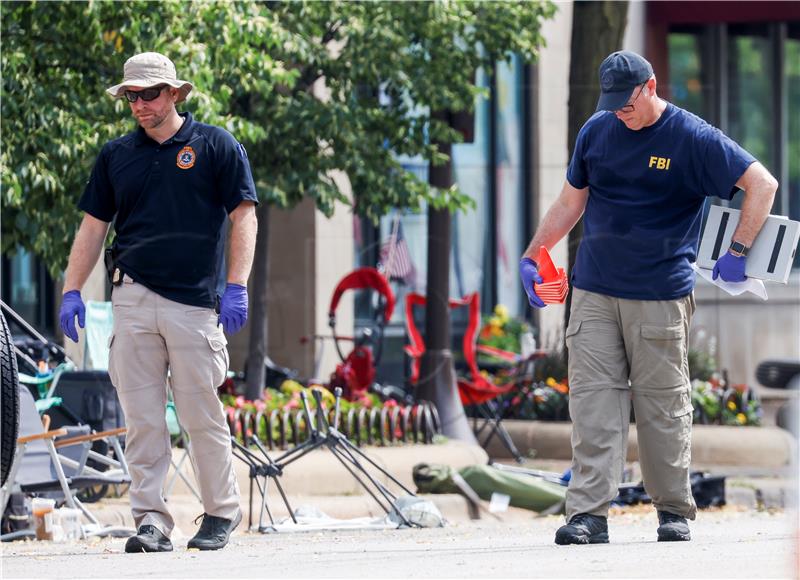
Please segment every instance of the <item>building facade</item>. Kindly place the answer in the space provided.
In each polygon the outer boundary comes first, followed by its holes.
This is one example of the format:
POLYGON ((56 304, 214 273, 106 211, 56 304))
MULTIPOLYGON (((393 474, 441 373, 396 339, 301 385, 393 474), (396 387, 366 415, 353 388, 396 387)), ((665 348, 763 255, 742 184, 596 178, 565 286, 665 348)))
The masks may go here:
MULTIPOLYGON (((489 96, 476 101, 474 140, 453 147, 453 177, 458 186, 474 200, 474 208, 454 215, 450 276, 452 297, 480 291, 484 313, 501 303, 514 315, 532 321, 540 346, 557 347, 563 334, 564 306, 552 306, 534 313, 528 306, 517 276, 517 262, 538 222, 560 192, 569 158, 567 138, 572 2, 560 2, 555 18, 542 25, 546 44, 536 65, 526 64, 516 58, 497 64, 495 74, 477 76, 489 96)), ((781 182, 773 212, 800 220, 800 4, 785 2, 631 2, 623 47, 642 53, 654 64, 660 95, 715 124, 755 155, 781 182)), ((328 304, 338 280, 358 265, 377 266, 388 239, 402 237, 413 272, 393 285, 400 305, 407 291, 425 291, 427 214, 395 212, 375 224, 356 218, 343 206, 331 220, 323 217, 309 201, 290 211, 270 212, 269 353, 275 362, 324 379, 339 360, 329 339, 314 336, 328 336, 328 304)), ((769 300, 728 296, 712 285, 698 280, 696 291, 698 306, 692 337, 693 347, 713 351, 733 382, 755 384, 754 367, 764 358, 800 358, 800 257, 787 285, 768 284, 769 300)), ((60 290, 33 256, 20 252, 14 257, 2 257, 2 297, 46 333, 56 336, 60 290)), ((397 308, 388 329, 379 380, 401 385, 407 370, 402 347, 406 343, 403 308, 397 308)), ((348 335, 370 324, 375 303, 365 295, 346 298, 338 311, 338 329, 348 335)), ((243 370, 248 338, 247 326, 230 344, 232 369, 243 370)), ((109 296, 99 267, 83 295, 99 300, 109 296)), ((418 159, 403 159, 406 169, 427 180, 427 167, 418 159)), ((568 263, 565 240, 551 251, 557 265, 568 263)), ((80 345, 71 351, 80 361, 80 345)), ((453 324, 465 324, 455 313, 453 324)))

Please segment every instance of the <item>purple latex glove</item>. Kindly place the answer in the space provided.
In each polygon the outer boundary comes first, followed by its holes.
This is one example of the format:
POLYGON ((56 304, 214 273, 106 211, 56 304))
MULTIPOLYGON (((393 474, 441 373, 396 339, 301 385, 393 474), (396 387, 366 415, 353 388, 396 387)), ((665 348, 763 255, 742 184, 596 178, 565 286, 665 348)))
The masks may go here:
POLYGON ((534 283, 542 283, 542 279, 538 272, 537 264, 529 257, 525 257, 520 260, 519 269, 520 277, 528 298, 530 306, 540 308, 544 308, 546 305, 536 293, 534 287, 534 283))
POLYGON ((720 276, 724 282, 744 282, 747 278, 745 274, 746 256, 736 256, 728 252, 718 259, 713 268, 712 273, 712 279, 715 280, 720 276))
POLYGON ((85 307, 80 294, 80 290, 72 290, 63 294, 62 303, 59 316, 61 328, 65 335, 75 342, 79 340, 77 330, 75 326, 75 317, 77 314, 78 320, 78 324, 83 329, 85 325, 85 307))
POLYGON ((228 283, 221 299, 220 307, 219 322, 221 322, 225 331, 229 334, 235 334, 243 327, 247 320, 248 312, 248 297, 246 287, 235 283, 228 283))

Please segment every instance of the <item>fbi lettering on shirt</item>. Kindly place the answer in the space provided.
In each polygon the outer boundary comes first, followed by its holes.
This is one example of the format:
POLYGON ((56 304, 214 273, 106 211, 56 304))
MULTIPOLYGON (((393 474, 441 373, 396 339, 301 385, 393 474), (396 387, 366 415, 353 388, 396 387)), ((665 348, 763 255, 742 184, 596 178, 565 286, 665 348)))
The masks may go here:
POLYGON ((655 168, 659 170, 669 170, 670 166, 671 159, 655 156, 650 156, 649 161, 648 168, 655 168))

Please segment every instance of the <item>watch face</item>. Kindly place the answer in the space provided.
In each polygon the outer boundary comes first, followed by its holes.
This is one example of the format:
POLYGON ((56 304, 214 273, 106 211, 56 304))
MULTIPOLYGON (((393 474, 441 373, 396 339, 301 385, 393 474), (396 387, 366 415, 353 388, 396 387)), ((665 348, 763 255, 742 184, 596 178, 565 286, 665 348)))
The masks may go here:
POLYGON ((733 242, 730 247, 730 249, 734 252, 739 254, 746 255, 749 248, 748 248, 743 244, 739 242, 733 242))

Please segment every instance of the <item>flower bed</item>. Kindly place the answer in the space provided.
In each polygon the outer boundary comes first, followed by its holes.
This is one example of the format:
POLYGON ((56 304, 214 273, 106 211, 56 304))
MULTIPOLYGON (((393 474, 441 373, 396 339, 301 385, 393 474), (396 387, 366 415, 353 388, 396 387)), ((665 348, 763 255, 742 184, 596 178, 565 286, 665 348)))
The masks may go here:
MULTIPOLYGON (((513 419, 552 420, 569 421, 569 386, 566 376, 541 378, 541 372, 561 368, 562 353, 554 353, 537 363, 534 371, 522 375, 515 369, 504 369, 491 376, 485 371, 487 378, 496 384, 506 384, 513 381, 518 385, 502 402, 507 417, 513 419)), ((693 422, 699 424, 713 424, 735 426, 757 426, 761 425, 762 411, 761 405, 753 390, 743 384, 728 386, 719 372, 708 373, 708 380, 693 379, 691 398, 694 409, 693 422)))
MULTIPOLYGON (((311 413, 316 414, 316 403, 311 391, 319 391, 322 396, 322 405, 329 423, 333 425, 335 400, 334 394, 321 385, 304 386, 294 381, 286 380, 279 390, 266 388, 263 400, 247 401, 241 396, 221 395, 231 433, 242 443, 254 435, 269 449, 287 449, 304 441, 310 436, 300 394, 305 391, 311 413)), ((368 393, 356 401, 340 400, 340 431, 357 445, 387 445, 407 443, 432 443, 441 430, 437 411, 434 406, 427 403, 410 406, 397 404, 394 400, 381 401, 377 395, 368 393)))

